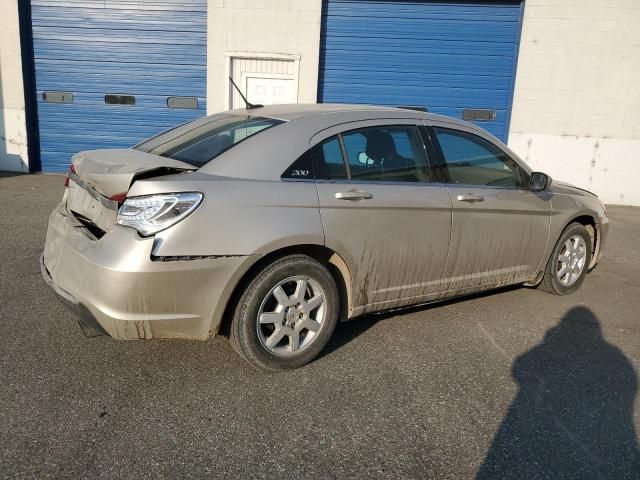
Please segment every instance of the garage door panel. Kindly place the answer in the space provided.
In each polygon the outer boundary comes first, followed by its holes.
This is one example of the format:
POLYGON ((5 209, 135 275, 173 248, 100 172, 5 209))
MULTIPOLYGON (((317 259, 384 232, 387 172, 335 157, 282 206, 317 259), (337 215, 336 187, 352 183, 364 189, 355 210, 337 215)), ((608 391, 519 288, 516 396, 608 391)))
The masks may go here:
MULTIPOLYGON (((518 18, 513 16, 513 7, 519 7, 519 1, 500 0, 496 3, 473 1, 469 3, 457 2, 435 2, 427 0, 422 1, 416 0, 405 2, 374 0, 365 1, 359 0, 329 0, 326 4, 325 15, 335 17, 336 22, 329 26, 335 28, 355 21, 359 23, 359 27, 363 30, 371 26, 373 22, 378 25, 377 21, 395 23, 399 21, 408 26, 417 26, 420 30, 441 31, 443 27, 453 27, 459 30, 471 25, 482 26, 489 26, 499 31, 503 28, 518 22, 518 18), (356 1, 361 9, 352 8, 356 1), (482 14, 478 14, 478 6, 482 6, 482 14), (424 28, 424 23, 429 23, 428 28, 424 28), (494 21, 498 21, 501 25, 494 25, 494 21)), ((394 35, 413 34, 409 31, 398 32, 394 31, 394 35)))
MULTIPOLYGON (((339 87, 341 95, 350 96, 359 95, 363 89, 367 89, 367 94, 373 96, 381 98, 384 96, 388 104, 393 104, 408 97, 413 98, 417 98, 421 96, 427 96, 434 99, 430 104, 432 108, 438 105, 438 98, 447 98, 446 106, 454 108, 467 108, 469 104, 478 105, 488 105, 487 95, 491 94, 501 94, 499 90, 459 88, 460 89, 450 88, 428 87, 407 85, 403 83, 402 89, 396 92, 389 92, 389 85, 361 84, 356 83, 348 86, 335 86, 336 91, 339 87)), ((498 109, 506 109, 508 105, 506 98, 499 101, 496 100, 491 102, 491 108, 498 109)), ((331 84, 325 89, 331 92, 331 84)))
MULTIPOLYGON (((469 42, 460 39, 452 40, 440 40, 436 38, 428 38, 424 35, 420 35, 413 38, 369 38, 366 45, 362 45, 360 51, 421 53, 447 55, 455 54, 482 55, 489 53, 493 55, 508 55, 512 53, 514 45, 512 41, 499 42, 494 39, 490 43, 485 40, 469 42)), ((338 35, 326 38, 325 46, 328 52, 337 52, 344 47, 344 39, 338 35)))
POLYGON ((54 7, 34 7, 32 13, 37 15, 37 22, 33 23, 34 27, 52 27, 56 33, 65 33, 66 24, 77 21, 80 16, 83 22, 83 28, 93 30, 88 34, 107 36, 113 31, 121 38, 128 33, 139 37, 142 31, 164 44, 163 35, 154 34, 155 31, 161 34, 173 34, 177 37, 193 35, 206 30, 206 22, 194 16, 192 12, 172 12, 171 18, 167 18, 166 11, 120 10, 105 14, 103 9, 75 8, 64 9, 64 7, 58 6, 54 7))
POLYGON ((319 100, 325 102, 371 103, 387 105, 421 105, 433 112, 460 118, 465 108, 490 109, 496 112, 496 121, 478 123, 501 139, 506 139, 520 27, 520 2, 510 0, 462 3, 458 2, 327 0, 323 9, 319 87, 319 100))
POLYGON ((133 118, 125 106, 113 106, 97 107, 90 105, 67 105, 63 108, 55 109, 49 104, 42 103, 38 106, 43 120, 40 125, 41 154, 43 158, 51 158, 48 154, 52 152, 63 152, 67 155, 61 159, 56 156, 55 161, 67 164, 71 155, 87 148, 112 148, 116 146, 129 147, 143 139, 179 124, 193 119, 193 112, 188 110, 150 109, 142 109, 133 118))
POLYGON ((91 28, 83 25, 81 33, 79 31, 53 25, 44 24, 36 25, 33 26, 34 38, 45 40, 51 35, 56 35, 56 38, 67 40, 72 40, 80 42, 84 41, 101 41, 113 43, 131 42, 132 38, 136 38, 136 43, 140 43, 141 47, 157 45, 168 45, 177 44, 181 45, 202 44, 201 35, 202 31, 184 32, 185 33, 169 31, 153 30, 141 25, 140 30, 113 28, 91 28))
POLYGON ((374 19, 362 20, 360 25, 354 26, 353 23, 360 21, 356 19, 348 20, 335 19, 326 31, 329 36, 348 36, 359 33, 368 36, 372 34, 379 39, 419 39, 442 40, 446 41, 455 35, 457 40, 468 41, 486 41, 488 36, 501 42, 510 42, 512 38, 512 30, 517 27, 517 23, 508 22, 503 25, 495 25, 496 21, 488 22, 441 21, 433 20, 434 26, 425 26, 426 20, 408 19, 402 22, 406 30, 397 31, 398 18, 376 18, 374 24, 374 19))
POLYGON ((131 95, 139 95, 144 93, 156 95, 180 95, 187 91, 192 96, 205 97, 206 75, 200 71, 195 71, 191 74, 189 70, 181 71, 174 74, 167 73, 155 75, 152 69, 146 71, 135 68, 123 68, 117 72, 102 71, 79 65, 74 65, 67 71, 53 70, 47 66, 41 68, 41 72, 46 74, 46 78, 38 84, 38 90, 43 91, 60 90, 80 93, 85 92, 96 93, 95 99, 102 102, 105 94, 116 93, 125 93, 131 95))
MULTIPOLYGON (((45 129, 41 135, 42 140, 52 139, 56 136, 70 138, 80 138, 89 139, 103 135, 106 131, 111 135, 123 139, 130 137, 136 142, 140 140, 140 137, 144 138, 179 124, 181 120, 190 121, 189 117, 185 116, 181 119, 175 116, 160 118, 156 118, 153 127, 149 127, 149 119, 143 119, 136 123, 128 123, 122 126, 122 121, 129 118, 125 115, 120 116, 114 115, 107 117, 103 115, 96 115, 92 120, 87 113, 83 112, 87 117, 86 122, 70 122, 61 117, 54 117, 44 125, 45 129)), ((68 139, 63 143, 70 144, 68 139)))
POLYGON ((495 17, 489 20, 470 20, 458 19, 451 15, 447 15, 440 18, 421 18, 408 14, 412 18, 402 18, 398 16, 387 15, 359 17, 334 17, 332 24, 327 26, 327 33, 348 34, 352 31, 374 33, 380 38, 424 38, 423 35, 431 39, 450 39, 452 30, 464 40, 476 39, 480 41, 486 41, 490 32, 491 39, 495 35, 499 41, 511 41, 510 29, 517 25, 519 21, 506 20, 497 25, 500 17, 495 17), (403 22, 404 30, 396 29, 398 21, 403 22))
POLYGON ((44 171, 58 171, 66 169, 73 154, 86 149, 128 147, 156 133, 205 115, 206 109, 206 0, 121 0, 115 1, 33 0, 32 13, 41 160, 44 171), (169 108, 167 102, 169 96, 194 97, 198 99, 197 109, 169 108), (106 105, 104 97, 108 94, 130 95, 135 97, 135 105, 106 105), (52 103, 44 100, 43 93, 57 91, 73 94, 73 103, 52 103))
POLYGON ((98 62, 89 60, 80 62, 73 60, 43 59, 36 59, 35 66, 48 75, 62 74, 73 75, 83 75, 88 74, 101 76, 118 77, 129 77, 133 75, 141 76, 144 75, 162 78, 188 78, 195 76, 201 79, 205 77, 199 65, 182 65, 178 68, 164 68, 169 64, 148 62, 143 63, 133 62, 123 63, 118 61, 118 65, 105 65, 105 63, 117 63, 115 62, 98 62))
POLYGON ((436 55, 413 53, 402 53, 398 52, 379 54, 372 52, 360 52, 354 55, 349 54, 347 59, 344 54, 330 55, 326 57, 327 66, 330 62, 332 68, 364 69, 368 72, 388 71, 392 69, 400 74, 409 71, 418 72, 422 70, 424 74, 426 68, 440 72, 445 70, 449 73, 472 75, 482 75, 493 74, 500 75, 504 73, 504 62, 502 58, 493 56, 484 56, 476 57, 465 55, 436 55), (371 65, 372 55, 375 56, 376 65, 371 65), (401 60, 397 57, 401 55, 401 60))
POLYGON ((59 0, 55 1, 49 0, 32 0, 32 7, 49 7, 55 5, 63 7, 80 8, 108 8, 109 10, 124 9, 132 9, 139 10, 143 9, 152 10, 162 10, 176 12, 183 12, 187 11, 194 12, 206 12, 206 4, 199 0, 184 0, 180 1, 172 0, 157 0, 153 1, 147 0, 68 0, 59 0))
POLYGON ((370 17, 381 16, 386 18, 393 17, 404 19, 409 14, 414 18, 445 18, 464 17, 476 20, 478 12, 476 5, 481 3, 484 5, 483 10, 485 14, 493 17, 503 15, 511 19, 510 6, 519 3, 515 1, 495 1, 489 0, 484 2, 472 0, 466 2, 456 1, 449 1, 429 2, 428 7, 417 10, 415 4, 420 2, 408 0, 403 1, 389 0, 354 0, 359 3, 367 5, 366 10, 356 10, 352 8, 353 0, 333 0, 326 3, 326 10, 329 15, 338 15, 346 17, 370 17), (457 4, 455 10, 450 9, 452 2, 457 4))
POLYGON ((88 2, 72 3, 59 1, 54 4, 49 1, 32 1, 32 11, 38 12, 37 22, 42 23, 48 21, 54 22, 65 19, 72 20, 81 15, 87 26, 96 26, 100 27, 117 21, 119 27, 125 28, 129 25, 136 25, 154 22, 162 29, 172 29, 172 25, 176 31, 188 30, 194 26, 206 24, 202 16, 193 16, 197 11, 205 14, 206 10, 200 1, 199 8, 187 8, 186 4, 178 4, 174 2, 155 5, 149 2, 136 2, 132 3, 114 2, 102 2, 92 4, 88 2), (192 17, 192 23, 185 25, 181 23, 182 19, 192 17), (171 16, 167 19, 166 12, 171 10, 171 16))
POLYGON ((200 48, 187 48, 176 43, 166 44, 158 44, 153 48, 140 48, 140 42, 95 42, 87 43, 86 38, 67 40, 59 38, 53 39, 46 37, 40 40, 48 52, 48 58, 52 60, 63 60, 68 57, 71 49, 74 53, 73 61, 92 61, 96 59, 95 52, 98 48, 103 56, 113 62, 125 62, 136 63, 147 62, 157 64, 184 65, 201 64, 206 62, 206 47, 200 48))
MULTIPOLYGON (((505 77, 487 74, 487 75, 474 75, 474 88, 480 89, 487 88, 502 90, 508 90, 511 88, 512 78, 508 76, 505 77)), ((468 86, 468 76, 464 74, 454 74, 449 72, 440 74, 430 74, 431 80, 430 85, 434 87, 445 87, 468 86)), ((413 71, 406 71, 402 72, 402 79, 403 85, 412 86, 423 86, 424 75, 418 67, 413 71)), ((362 79, 360 71, 351 71, 348 67, 340 70, 340 81, 336 85, 353 84, 362 79)), ((392 82, 397 81, 399 74, 395 71, 384 71, 376 70, 376 76, 381 85, 387 85, 392 82)), ((328 81, 324 85, 329 86, 332 82, 328 81)))
POLYGON ((190 120, 192 115, 187 114, 179 115, 165 113, 159 110, 150 112, 143 116, 138 116, 135 121, 131 121, 130 115, 126 112, 118 111, 119 107, 115 107, 109 112, 100 111, 96 109, 87 109, 79 113, 78 109, 60 114, 52 115, 42 125, 41 138, 46 139, 48 134, 56 134, 71 135, 76 134, 88 138, 101 135, 105 132, 120 132, 124 135, 138 137, 142 135, 157 133, 162 130, 190 120), (71 115, 82 116, 85 120, 69 120, 71 115), (154 122, 152 126, 149 125, 152 120, 154 122), (123 120, 128 122, 123 124, 123 120))

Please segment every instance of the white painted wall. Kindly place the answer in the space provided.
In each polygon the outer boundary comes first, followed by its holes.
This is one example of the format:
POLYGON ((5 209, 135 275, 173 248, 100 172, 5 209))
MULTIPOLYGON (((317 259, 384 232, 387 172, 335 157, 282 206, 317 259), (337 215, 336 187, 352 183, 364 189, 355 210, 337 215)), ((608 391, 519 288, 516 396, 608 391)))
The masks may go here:
POLYGON ((553 177, 593 191, 607 203, 633 205, 640 205, 640 0, 526 0, 509 142, 510 147, 523 157, 532 168, 547 172, 553 177))
POLYGON ((0 170, 11 171, 28 171, 28 165, 24 97, 20 47, 17 2, 13 0, 0 0, 0 170))
POLYGON ((225 110, 228 102, 228 55, 233 52, 248 54, 256 53, 256 57, 267 57, 277 55, 299 57, 297 77, 297 98, 299 103, 315 103, 317 98, 317 89, 321 12, 322 0, 208 0, 207 81, 207 112, 212 113, 225 110))

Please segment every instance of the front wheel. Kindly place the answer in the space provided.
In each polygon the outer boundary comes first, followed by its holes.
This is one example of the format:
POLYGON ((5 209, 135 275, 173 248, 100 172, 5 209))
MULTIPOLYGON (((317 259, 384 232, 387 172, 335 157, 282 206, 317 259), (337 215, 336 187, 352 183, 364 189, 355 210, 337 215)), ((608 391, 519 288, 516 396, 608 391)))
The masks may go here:
POLYGON ((565 229, 553 251, 547 265, 544 276, 539 288, 549 293, 560 295, 566 295, 572 293, 580 287, 586 275, 591 259, 592 248, 590 235, 584 225, 577 223, 572 223, 565 229))
POLYGON ((335 282, 330 272, 320 263, 307 255, 291 255, 277 260, 266 267, 251 280, 237 303, 231 326, 230 339, 232 345, 239 355, 256 367, 268 370, 280 370, 296 368, 305 365, 316 357, 326 345, 337 323, 339 308, 339 296, 335 282))

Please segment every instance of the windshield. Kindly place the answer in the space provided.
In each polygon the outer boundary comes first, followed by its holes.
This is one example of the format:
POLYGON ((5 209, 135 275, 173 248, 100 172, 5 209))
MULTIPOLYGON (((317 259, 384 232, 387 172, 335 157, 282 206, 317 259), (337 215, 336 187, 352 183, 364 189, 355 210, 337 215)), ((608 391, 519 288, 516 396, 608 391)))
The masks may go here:
POLYGON ((259 117, 231 115, 222 116, 214 115, 185 124, 151 138, 133 147, 134 149, 187 163, 200 167, 243 140, 270 127, 283 123, 281 120, 259 117))

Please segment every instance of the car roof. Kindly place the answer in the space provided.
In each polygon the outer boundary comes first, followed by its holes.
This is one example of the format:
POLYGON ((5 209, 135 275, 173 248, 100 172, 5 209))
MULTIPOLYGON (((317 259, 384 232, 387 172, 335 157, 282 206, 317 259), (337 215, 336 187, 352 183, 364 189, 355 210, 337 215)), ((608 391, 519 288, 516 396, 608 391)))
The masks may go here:
POLYGON ((201 167, 202 172, 227 177, 261 180, 279 180, 282 173, 291 163, 311 147, 317 135, 318 141, 324 140, 324 136, 333 135, 343 127, 374 123, 382 119, 385 124, 396 120, 414 122, 426 121, 441 126, 460 127, 464 130, 473 132, 494 142, 498 141, 489 134, 473 124, 452 118, 415 110, 384 106, 349 104, 280 104, 247 109, 238 109, 221 113, 215 115, 267 118, 279 120, 283 123, 263 130, 259 135, 253 135, 217 156, 215 160, 201 167))
POLYGON ((361 104, 342 104, 321 103, 317 104, 283 104, 262 106, 249 109, 236 109, 231 111, 232 114, 267 117, 286 121, 290 121, 305 118, 340 114, 342 121, 351 121, 351 116, 361 118, 362 113, 371 113, 371 118, 379 117, 383 118, 391 113, 394 117, 400 115, 405 118, 412 118, 430 120, 438 120, 461 125, 470 126, 468 122, 407 108, 361 104))

